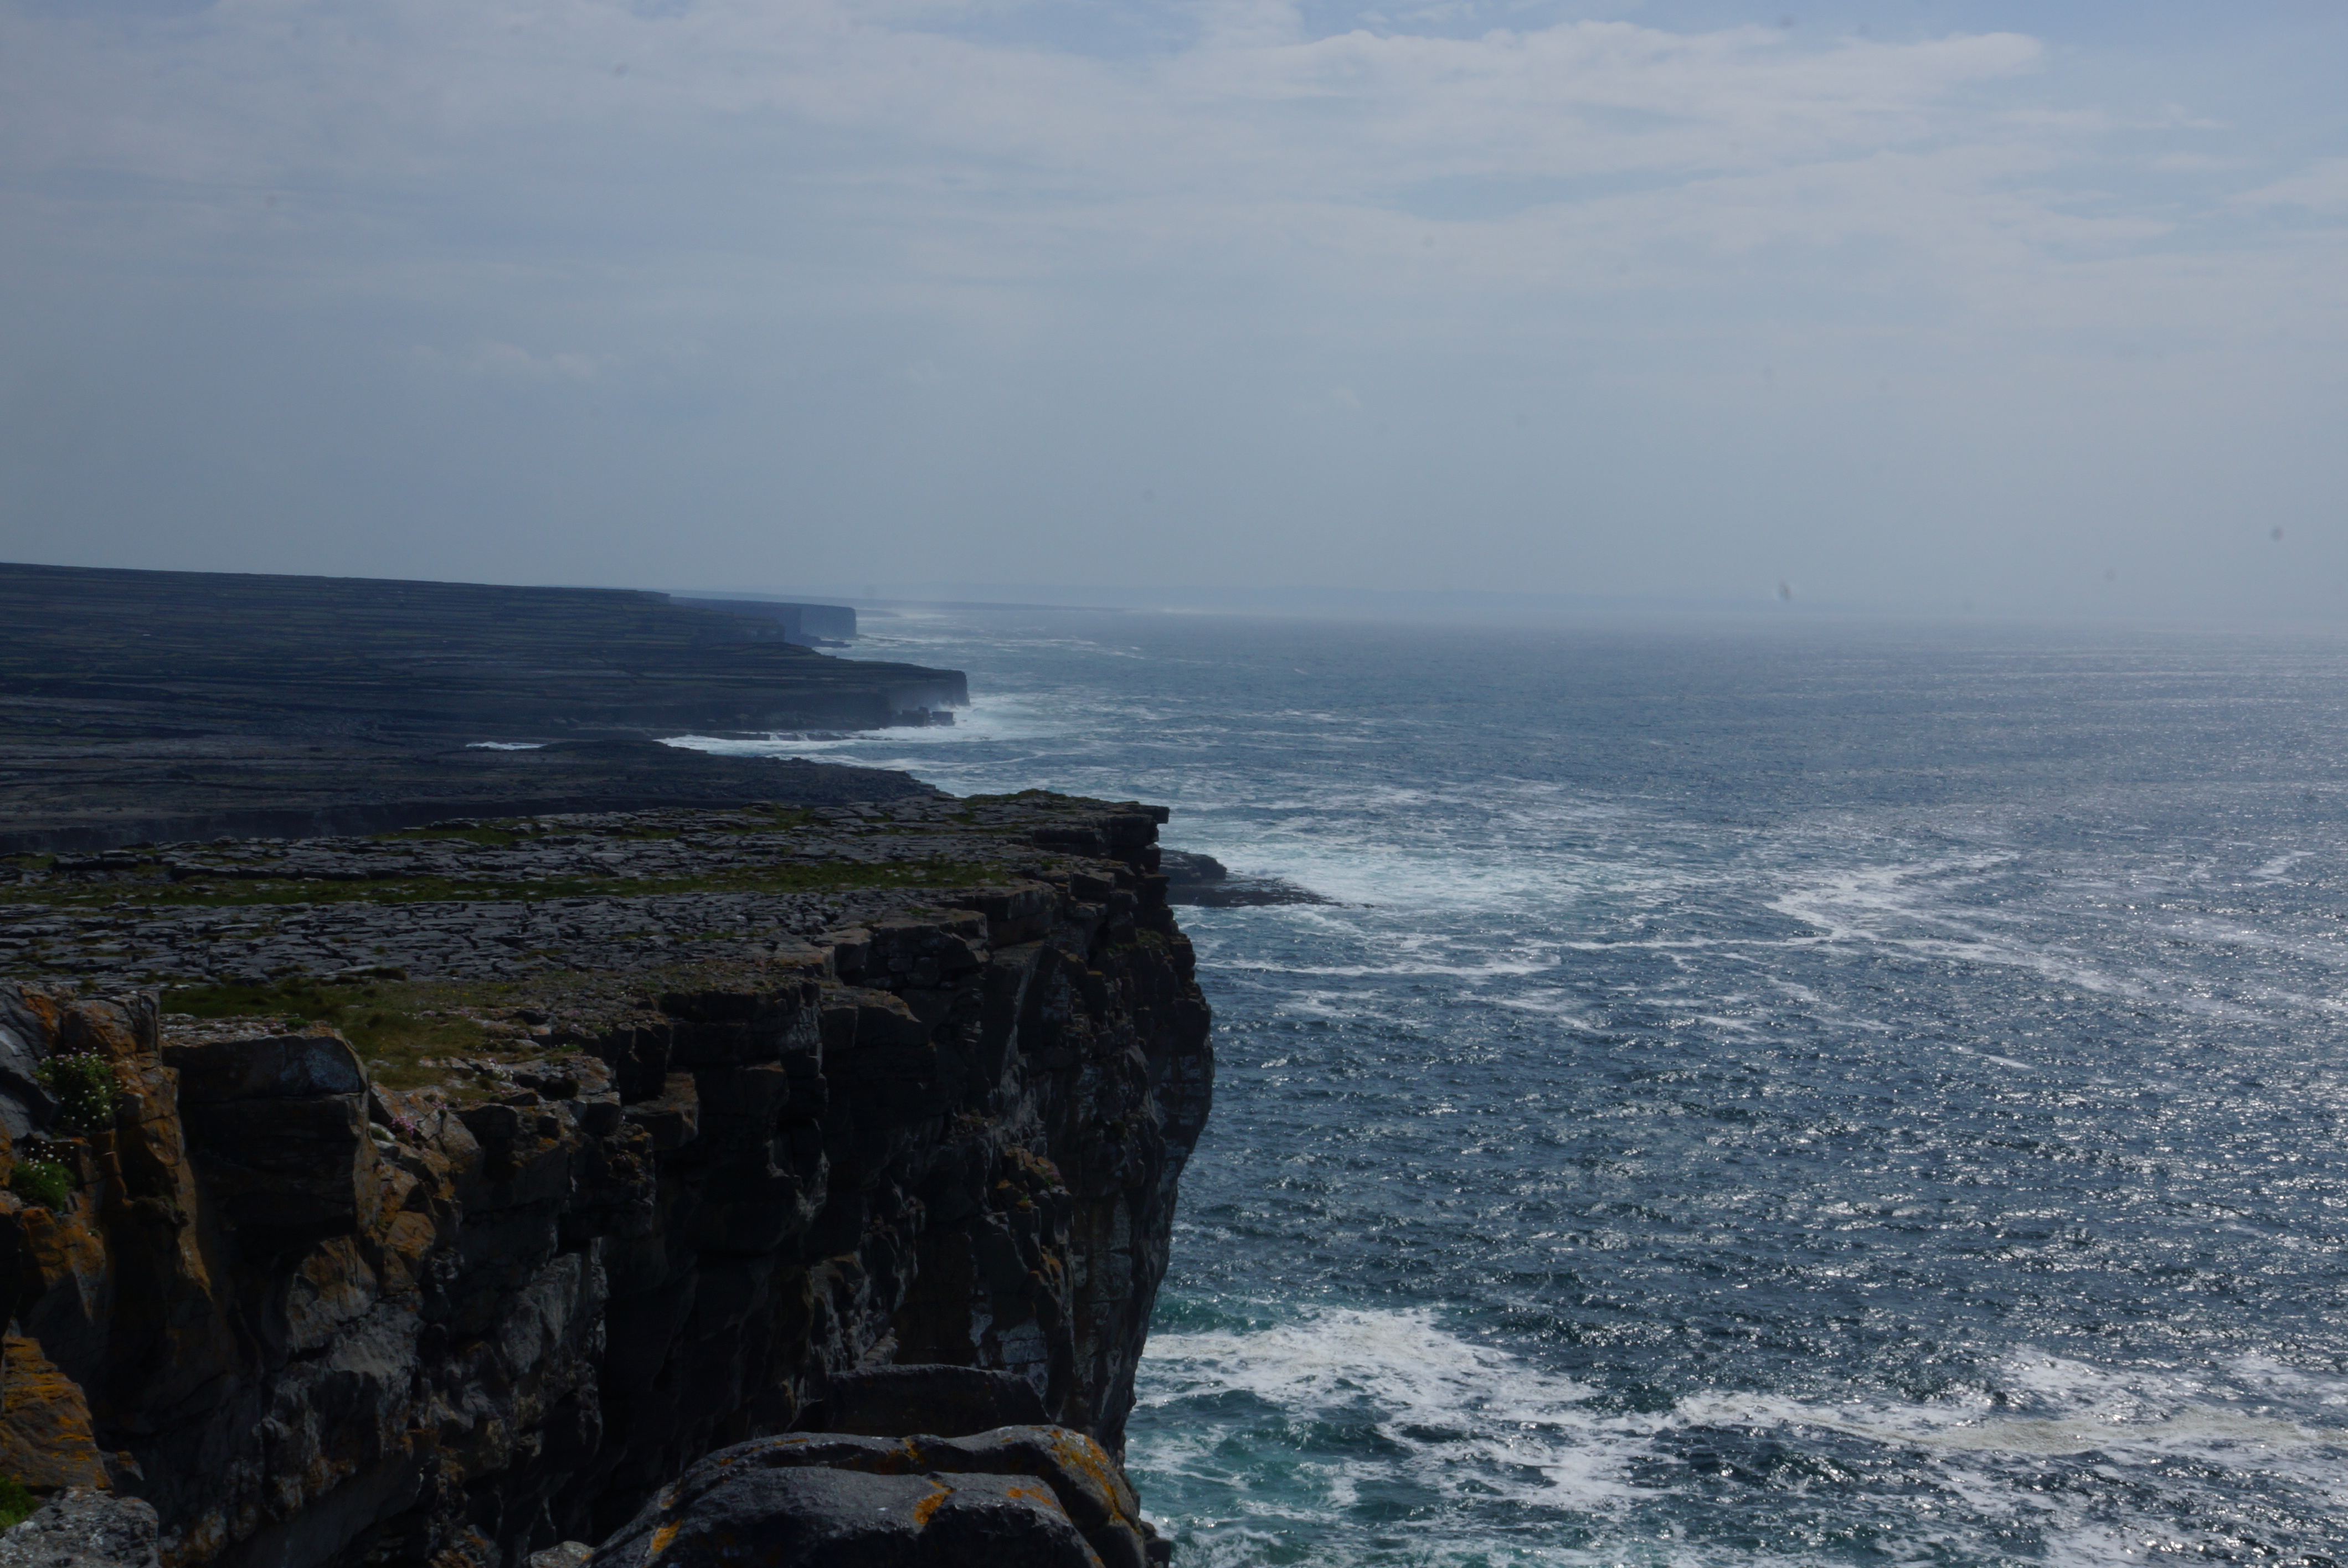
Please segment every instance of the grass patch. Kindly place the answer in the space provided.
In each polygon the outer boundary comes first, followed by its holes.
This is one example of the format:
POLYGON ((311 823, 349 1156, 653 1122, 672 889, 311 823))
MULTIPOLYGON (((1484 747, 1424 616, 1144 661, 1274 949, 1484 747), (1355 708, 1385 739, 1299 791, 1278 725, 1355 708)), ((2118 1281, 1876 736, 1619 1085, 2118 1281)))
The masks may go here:
POLYGON ((19 1480, 12 1476, 0 1475, 0 1530, 12 1527, 28 1518, 39 1506, 38 1501, 19 1480))
POLYGON ((438 1061, 455 1056, 514 1060, 538 1053, 536 1042, 512 1030, 510 1016, 526 988, 510 985, 376 981, 343 985, 302 979, 263 986, 231 984, 174 988, 163 993, 164 1010, 208 1020, 241 1019, 273 1020, 291 1031, 314 1023, 333 1027, 349 1040, 376 1083, 387 1088, 410 1089, 448 1081, 438 1061))
POLYGON ((110 1129, 114 1125, 117 1087, 112 1064, 98 1055, 85 1053, 55 1056, 36 1066, 34 1073, 39 1084, 59 1102, 61 1122, 68 1132, 86 1134, 110 1129))
POLYGON ((18 1160, 9 1172, 7 1181, 9 1190, 24 1200, 57 1212, 67 1207, 76 1185, 73 1172, 62 1163, 36 1158, 18 1160))

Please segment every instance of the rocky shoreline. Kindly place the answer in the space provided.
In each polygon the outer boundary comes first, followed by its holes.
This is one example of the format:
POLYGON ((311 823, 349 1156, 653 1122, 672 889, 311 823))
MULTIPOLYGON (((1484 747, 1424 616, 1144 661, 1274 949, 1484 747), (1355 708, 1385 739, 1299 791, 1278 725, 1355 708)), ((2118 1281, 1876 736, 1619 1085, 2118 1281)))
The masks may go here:
POLYGON ((140 1562, 142 1529, 165 1564, 716 1563, 750 1538, 771 1562, 1138 1564, 1163 1558, 1117 1464, 1179 1176, 1212 1094, 1209 1020, 1159 866, 1159 809, 1042 794, 957 800, 887 774, 891 797, 795 805, 788 791, 716 807, 516 812, 313 839, 232 837, 15 856, 0 866, 1 1286, 11 1327, 0 1378, 0 1469, 50 1501, 0 1541, 0 1562, 140 1562))

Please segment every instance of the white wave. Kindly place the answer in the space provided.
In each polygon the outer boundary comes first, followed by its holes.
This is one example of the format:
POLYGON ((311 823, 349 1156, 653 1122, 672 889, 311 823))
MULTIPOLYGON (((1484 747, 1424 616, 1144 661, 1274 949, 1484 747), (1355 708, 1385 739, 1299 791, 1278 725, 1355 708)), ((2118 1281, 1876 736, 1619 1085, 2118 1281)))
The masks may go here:
POLYGON ((1531 975, 1545 972, 1557 967, 1553 957, 1517 961, 1490 961, 1479 964, 1451 965, 1431 962, 1377 965, 1308 965, 1269 960, 1220 960, 1215 966, 1218 969, 1231 972, 1255 972, 1309 978, 1398 978, 1443 977, 1470 979, 1531 975))
MULTIPOLYGON (((1636 1503, 1659 1492, 1627 1479, 1633 1461, 1658 1456, 1673 1432, 1694 1428, 1769 1434, 1799 1428, 1927 1456, 1940 1518, 1929 1497, 1913 1500, 1916 1545, 1936 1539, 1962 1552, 1986 1522, 2013 1521, 2040 1536, 2046 1562, 2070 1568, 2127 1559, 2127 1550, 2175 1527, 2163 1507, 2137 1521, 2113 1518, 2091 1501, 2042 1490, 2030 1480, 2045 1460, 2097 1453, 2131 1472, 2174 1462, 2284 1478, 2308 1498, 2348 1502, 2340 1477, 2348 1432, 2310 1417, 2348 1406, 2348 1379, 2258 1359, 2201 1371, 2097 1368, 2075 1359, 2020 1351, 1991 1369, 1982 1386, 1931 1403, 1859 1397, 1837 1402, 1762 1392, 1697 1392, 1653 1413, 1591 1410, 1593 1388, 1442 1327, 1429 1311, 1328 1308, 1261 1327, 1154 1335, 1140 1370, 1141 1419, 1132 1457, 1141 1479, 1217 1497, 1210 1516, 1189 1510, 1184 1523, 1212 1561, 1259 1562, 1256 1553, 1284 1539, 1226 1528, 1249 1519, 1336 1521, 1355 1499, 1388 1479, 1406 1481, 1472 1507, 1484 1498, 1570 1511, 1587 1523, 1649 1518, 1636 1503), (1313 1423, 1373 1427, 1378 1440, 1341 1460, 1300 1462, 1269 1490, 1247 1453, 1264 1445, 1296 1452, 1313 1423)), ((1607 1525, 1591 1548, 1553 1561, 1676 1563, 1670 1550, 1648 1551, 1607 1525)), ((1807 1563, 1804 1555, 1765 1548, 1688 1558, 1712 1564, 1807 1563)), ((1482 1561, 1503 1542, 1459 1539, 1457 1562, 1482 1561)))
POLYGON ((2263 863, 2251 873, 2252 880, 2263 882, 2275 882, 2283 879, 2297 862, 2312 857, 2313 851, 2292 851, 2274 857, 2263 863))
POLYGON ((1820 943, 1880 947, 1947 962, 2020 968, 2082 990, 2138 1001, 2159 1000, 2209 1017, 2249 1017, 2249 1012, 2218 1000, 2166 988, 2160 976, 2123 976, 2065 944, 2035 944, 1982 927, 1982 923, 2014 919, 1993 911, 1968 908, 1961 914, 1935 899, 1955 873, 1987 870, 2004 862, 2005 856, 1982 856, 1842 870, 1775 895, 1768 907, 1818 931, 1820 943))
MULTIPOLYGON (((1184 1404, 1179 1417, 1138 1440, 1137 1462, 1144 1469, 1195 1473, 1210 1460, 1227 1418, 1212 1414, 1212 1400, 1236 1393, 1250 1394, 1291 1423, 1327 1420, 1368 1421, 1386 1446, 1389 1458, 1363 1457, 1340 1469, 1355 1472, 1392 1463, 1419 1483, 1450 1497, 1471 1491, 1535 1505, 1582 1510, 1599 1509, 1631 1495, 1622 1468, 1642 1445, 1638 1437, 1578 1409, 1594 1390, 1577 1380, 1542 1372, 1507 1350, 1470 1341, 1437 1325, 1431 1311, 1328 1308, 1264 1328, 1153 1335, 1140 1371, 1141 1402, 1146 1409, 1184 1404)), ((1340 1508, 1361 1476, 1334 1473, 1322 1483, 1322 1505, 1340 1508)))
POLYGON ((1972 1056, 1997 1065, 2018 1071, 2033 1071, 2033 1064, 2016 1059, 1971 1048, 1956 1043, 1952 1048, 1960 1053, 1972 1056))
POLYGON ((1279 831, 1200 831, 1201 824, 1186 815, 1175 837, 1180 846, 1212 853, 1238 873, 1281 877, 1349 906, 1375 907, 1401 914, 1485 914, 1514 909, 1552 917, 1587 901, 1667 896, 1689 885, 1689 878, 1668 867, 1528 851, 1411 846, 1370 841, 1335 822, 1292 824, 1279 831))
POLYGON ((1787 1425, 1814 1427, 1890 1444, 1958 1452, 2042 1457, 2099 1452, 2142 1457, 2188 1455, 2216 1462, 2240 1462, 2245 1446, 2265 1451, 2348 1447, 2348 1430, 2274 1413, 2271 1395, 2287 1389, 2300 1399, 2348 1387, 2348 1383, 2263 1361, 2204 1373, 2103 1368, 2072 1358, 2019 1351, 1993 1368, 1991 1385, 1942 1403, 1913 1404, 1859 1400, 1833 1406, 1763 1394, 1702 1394, 1680 1400, 1676 1413, 1688 1423, 1759 1428, 1787 1425), (2039 1407, 2034 1413, 2008 1413, 2017 1404, 2039 1407))
POLYGON ((871 765, 892 765, 881 756, 860 753, 893 753, 901 749, 1054 738, 1067 733, 1067 723, 1042 712, 1017 698, 994 698, 976 702, 956 712, 953 725, 905 727, 839 733, 840 739, 818 740, 785 733, 758 737, 722 737, 691 734, 663 738, 665 744, 725 755, 778 756, 824 756, 871 765), (843 759, 841 753, 860 753, 843 759))

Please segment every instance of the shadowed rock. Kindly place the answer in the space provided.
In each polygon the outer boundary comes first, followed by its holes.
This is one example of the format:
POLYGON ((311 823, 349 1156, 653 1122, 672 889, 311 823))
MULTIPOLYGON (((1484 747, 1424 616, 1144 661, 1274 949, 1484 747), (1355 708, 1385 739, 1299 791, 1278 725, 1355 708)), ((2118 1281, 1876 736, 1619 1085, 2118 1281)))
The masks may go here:
POLYGON ((1006 1426, 1041 1424, 1046 1416, 1034 1385, 1012 1373, 942 1364, 917 1364, 878 1368, 834 1376, 815 1429, 832 1432, 891 1437, 928 1434, 953 1439, 1006 1426))
POLYGON ((713 1568, 750 1561, 780 1568, 1149 1568, 1154 1540, 1116 1465, 1089 1439, 1063 1428, 1019 1425, 956 1440, 808 1435, 764 1440, 721 1450, 694 1466, 594 1553, 592 1568, 713 1568))
POLYGON ((1277 876, 1235 876, 1216 857, 1195 852, 1161 851, 1159 870, 1168 879, 1168 903, 1178 906, 1220 907, 1331 904, 1334 901, 1277 876))

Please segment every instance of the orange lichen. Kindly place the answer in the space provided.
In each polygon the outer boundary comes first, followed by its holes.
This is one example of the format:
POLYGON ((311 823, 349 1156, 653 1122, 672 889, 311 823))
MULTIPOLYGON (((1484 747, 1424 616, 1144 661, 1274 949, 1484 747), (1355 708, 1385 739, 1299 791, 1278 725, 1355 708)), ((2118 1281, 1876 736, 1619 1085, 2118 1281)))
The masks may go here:
POLYGON ((1101 1447, 1087 1437, 1064 1429, 1056 1429, 1050 1440, 1055 1456, 1064 1467, 1082 1472, 1098 1484, 1109 1510, 1117 1522, 1130 1526, 1134 1522, 1127 1515, 1121 1502, 1122 1476, 1101 1447))

